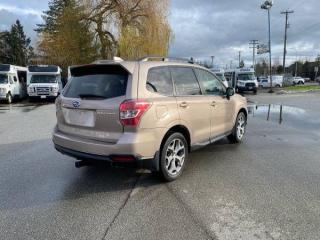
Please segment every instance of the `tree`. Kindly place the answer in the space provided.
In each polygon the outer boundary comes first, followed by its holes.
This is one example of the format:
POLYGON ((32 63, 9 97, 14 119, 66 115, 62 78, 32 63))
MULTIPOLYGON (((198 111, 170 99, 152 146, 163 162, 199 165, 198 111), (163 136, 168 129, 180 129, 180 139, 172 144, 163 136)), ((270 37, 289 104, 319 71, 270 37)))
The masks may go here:
POLYGON ((30 38, 27 38, 24 32, 23 26, 21 24, 19 20, 16 20, 15 24, 12 25, 10 31, 0 32, 0 50, 1 48, 0 57, 0 61, 10 64, 22 66, 26 66, 28 64, 29 60, 33 55, 33 49, 31 45, 30 46, 31 42, 30 38))
POLYGON ((82 7, 79 6, 75 0, 55 0, 49 3, 49 11, 44 12, 48 15, 43 16, 44 22, 37 30, 40 34, 40 40, 38 44, 38 49, 41 57, 41 61, 50 64, 54 64, 58 65, 64 69, 71 65, 87 63, 93 61, 96 57, 97 48, 94 44, 94 38, 93 34, 90 30, 89 24, 85 21, 82 7))
POLYGON ((94 1, 86 0, 82 0, 82 5, 85 6, 87 18, 95 32, 95 35, 100 45, 100 54, 101 58, 110 58, 115 55, 128 59, 137 58, 147 54, 154 54, 167 55, 172 35, 170 27, 167 20, 168 16, 168 7, 169 0, 164 0, 160 1, 154 0, 100 0, 94 1))
POLYGON ((137 23, 133 20, 129 21, 127 19, 123 20, 127 23, 121 25, 121 35, 119 41, 118 55, 125 58, 130 59, 135 59, 140 58, 143 56, 151 55, 162 56, 168 56, 169 47, 172 37, 172 33, 171 29, 167 20, 168 16, 168 1, 153 1, 145 1, 143 6, 144 12, 140 13, 141 18, 139 23, 137 23))
POLYGON ((4 32, 0 32, 0 63, 7 63, 9 60, 9 42, 8 40, 9 36, 9 32, 7 31, 2 31, 4 32))
POLYGON ((246 67, 245 66, 245 64, 243 60, 241 60, 240 63, 240 68, 246 67))

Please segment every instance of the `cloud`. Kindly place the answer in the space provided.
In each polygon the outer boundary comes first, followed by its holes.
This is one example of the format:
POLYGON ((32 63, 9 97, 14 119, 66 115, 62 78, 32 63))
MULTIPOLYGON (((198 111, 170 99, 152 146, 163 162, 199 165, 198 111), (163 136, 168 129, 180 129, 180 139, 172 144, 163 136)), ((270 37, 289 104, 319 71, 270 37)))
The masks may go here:
POLYGON ((34 15, 38 17, 41 17, 42 12, 41 11, 29 8, 21 8, 14 6, 7 5, 1 4, 0 5, 0 10, 6 10, 6 11, 14 13, 18 15, 22 14, 23 15, 34 15))
POLYGON ((15 23, 17 19, 19 19, 24 28, 25 34, 26 32, 27 37, 30 37, 32 41, 32 44, 35 44, 37 38, 37 34, 34 30, 37 24, 41 22, 41 18, 36 15, 32 14, 19 14, 2 9, 0 9, 1 22, 0 25, 0 31, 9 30, 11 26, 15 23))
MULTIPOLYGON (((268 32, 267 31, 267 12, 259 8, 263 0, 219 0, 212 1, 206 0, 172 0, 172 5, 170 18, 170 22, 175 34, 175 38, 170 50, 170 54, 174 56, 188 57, 192 56, 196 58, 207 59, 212 55, 216 56, 215 60, 216 64, 223 66, 230 63, 230 61, 237 62, 238 51, 242 50, 242 55, 247 64, 251 64, 252 55, 252 51, 249 47, 249 41, 253 39, 257 39, 264 43, 267 43, 268 32)), ((296 59, 296 48, 298 51, 299 58, 309 58, 313 60, 320 50, 320 45, 318 40, 320 33, 320 21, 318 18, 318 11, 320 4, 319 0, 308 0, 308 2, 301 0, 283 0, 281 1, 276 1, 271 11, 273 56, 274 60, 281 59, 283 52, 283 45, 285 20, 284 15, 279 14, 282 10, 291 9, 295 10, 295 13, 290 15, 289 19, 290 25, 288 32, 288 60, 292 62, 296 59)), ((261 55, 257 59, 267 57, 267 55, 261 55)))

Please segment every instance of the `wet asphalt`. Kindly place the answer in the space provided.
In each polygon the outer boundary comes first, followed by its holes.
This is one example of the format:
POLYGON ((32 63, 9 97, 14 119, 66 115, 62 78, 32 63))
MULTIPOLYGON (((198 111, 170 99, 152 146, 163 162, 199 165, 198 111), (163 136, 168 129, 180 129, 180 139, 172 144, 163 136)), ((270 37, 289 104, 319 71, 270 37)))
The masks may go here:
POLYGON ((192 153, 186 170, 180 179, 172 183, 163 183, 147 171, 113 168, 106 166, 82 168, 78 169, 74 168, 74 160, 55 151, 51 141, 51 132, 55 123, 55 110, 52 102, 40 102, 30 103, 26 101, 10 105, 0 104, 0 239, 320 239, 320 93, 309 94, 277 95, 260 94, 256 96, 248 94, 250 115, 245 141, 239 145, 231 144, 225 139, 192 153))

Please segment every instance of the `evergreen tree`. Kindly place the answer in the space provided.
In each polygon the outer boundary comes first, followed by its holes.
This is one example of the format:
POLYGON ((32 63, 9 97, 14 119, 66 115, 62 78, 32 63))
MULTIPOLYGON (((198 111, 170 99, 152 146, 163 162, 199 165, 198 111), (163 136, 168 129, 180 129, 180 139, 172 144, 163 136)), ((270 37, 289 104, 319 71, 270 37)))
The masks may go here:
POLYGON ((0 32, 0 63, 7 63, 9 60, 9 46, 8 42, 9 32, 7 31, 2 31, 4 32, 0 32))
POLYGON ((243 60, 240 61, 240 66, 241 68, 245 67, 245 64, 243 60))
POLYGON ((63 13, 65 8, 69 6, 73 6, 76 4, 75 0, 52 0, 48 3, 49 9, 49 10, 43 12, 44 14, 42 16, 44 23, 40 24, 36 24, 38 28, 35 29, 36 32, 41 33, 45 32, 50 33, 54 33, 57 27, 59 18, 61 17, 63 13))
POLYGON ((2 32, 0 35, 0 47, 2 50, 0 53, 0 61, 5 63, 17 65, 22 66, 26 66, 29 60, 33 55, 33 49, 30 44, 31 44, 30 38, 27 38, 25 34, 22 25, 18 19, 15 24, 12 25, 10 31, 6 32, 2 32))
POLYGON ((45 12, 46 16, 43 16, 44 24, 38 25, 39 29, 35 29, 40 33, 40 40, 38 48, 45 62, 49 64, 55 64, 61 66, 65 71, 67 67, 71 65, 86 63, 90 62, 95 59, 97 50, 96 51, 96 46, 93 45, 94 35, 90 30, 89 25, 84 19, 83 14, 83 9, 79 6, 75 0, 54 0, 49 3, 49 10, 45 12))

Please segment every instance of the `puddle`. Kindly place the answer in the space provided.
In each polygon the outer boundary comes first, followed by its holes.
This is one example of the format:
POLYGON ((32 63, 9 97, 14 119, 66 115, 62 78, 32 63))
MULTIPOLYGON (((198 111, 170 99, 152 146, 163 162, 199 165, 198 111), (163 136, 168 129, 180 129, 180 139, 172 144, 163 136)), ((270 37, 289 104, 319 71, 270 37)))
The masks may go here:
POLYGON ((267 105, 259 104, 254 104, 248 106, 249 117, 253 118, 257 118, 266 121, 278 123, 280 125, 289 125, 293 127, 298 127, 296 128, 315 130, 319 131, 320 127, 320 116, 318 112, 309 112, 303 109, 295 107, 275 104, 265 104, 267 105))

